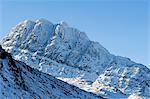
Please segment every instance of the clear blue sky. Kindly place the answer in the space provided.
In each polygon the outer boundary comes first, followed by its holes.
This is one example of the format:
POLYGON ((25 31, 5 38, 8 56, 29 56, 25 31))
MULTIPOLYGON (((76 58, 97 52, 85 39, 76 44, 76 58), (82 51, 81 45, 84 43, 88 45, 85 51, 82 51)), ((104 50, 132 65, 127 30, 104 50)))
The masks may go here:
POLYGON ((5 0, 1 0, 0 5, 0 38, 6 35, 9 30, 14 26, 20 22, 26 19, 35 20, 41 18, 45 18, 53 23, 57 23, 62 20, 66 21, 70 26, 75 27, 82 31, 86 32, 86 33, 91 40, 96 41, 100 43, 112 53, 118 55, 128 57, 137 62, 146 65, 150 64, 150 59, 148 59, 148 49, 148 0, 40 0, 5 0))

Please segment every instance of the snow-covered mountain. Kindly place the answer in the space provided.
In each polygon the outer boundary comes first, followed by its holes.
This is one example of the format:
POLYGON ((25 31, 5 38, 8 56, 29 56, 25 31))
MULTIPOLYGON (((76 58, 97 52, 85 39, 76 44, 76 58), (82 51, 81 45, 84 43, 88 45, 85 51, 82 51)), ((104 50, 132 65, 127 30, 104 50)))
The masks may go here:
POLYGON ((100 96, 98 96, 92 93, 87 92, 76 87, 72 85, 67 84, 67 83, 57 79, 54 77, 39 71, 28 66, 24 63, 19 61, 14 60, 11 55, 0 48, 0 99, 92 99, 90 98, 98 99, 102 99, 102 97, 100 96))
POLYGON ((10 31, 10 33, 2 40, 1 44, 8 52, 12 53, 14 58, 18 60, 22 61, 31 66, 46 73, 50 74, 60 79, 69 83, 77 86, 87 91, 93 92, 97 94, 102 94, 106 97, 124 96, 128 97, 141 97, 150 98, 150 70, 145 66, 141 64, 136 63, 127 58, 110 54, 104 47, 97 42, 90 41, 86 34, 74 28, 68 26, 66 22, 61 22, 58 24, 54 24, 44 19, 40 19, 35 22, 34 21, 26 20, 20 23, 10 31), (116 94, 118 95, 112 95, 112 93, 116 94))

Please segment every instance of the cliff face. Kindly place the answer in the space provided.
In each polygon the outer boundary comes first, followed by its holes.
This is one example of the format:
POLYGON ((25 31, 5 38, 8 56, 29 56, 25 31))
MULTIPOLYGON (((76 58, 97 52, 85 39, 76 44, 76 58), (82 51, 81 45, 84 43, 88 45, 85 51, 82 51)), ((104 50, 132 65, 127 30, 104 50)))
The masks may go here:
POLYGON ((80 32, 80 31, 74 28, 70 27, 64 22, 58 24, 54 24, 44 19, 40 19, 35 22, 27 20, 18 24, 2 41, 2 46, 7 50, 12 53, 13 57, 16 59, 24 62, 32 67, 54 76, 62 80, 75 85, 87 91, 91 91, 98 94, 102 94, 106 97, 110 97, 109 92, 120 94, 124 96, 135 95, 145 97, 150 97, 150 70, 145 66, 141 64, 136 63, 132 61, 128 58, 117 56, 111 54, 101 45, 97 42, 90 41, 84 32, 80 32))
POLYGON ((49 75, 41 72, 28 66, 22 62, 17 61, 12 58, 11 55, 3 50, 4 51, 0 51, 0 53, 2 56, 2 58, 0 58, 0 98, 3 99, 21 99, 19 98, 28 99, 58 99, 63 98, 61 99, 68 98, 102 98, 102 97, 82 90, 74 86, 68 84, 55 78, 55 77, 49 75), (5 53, 5 56, 4 58, 3 54, 1 53, 5 53))

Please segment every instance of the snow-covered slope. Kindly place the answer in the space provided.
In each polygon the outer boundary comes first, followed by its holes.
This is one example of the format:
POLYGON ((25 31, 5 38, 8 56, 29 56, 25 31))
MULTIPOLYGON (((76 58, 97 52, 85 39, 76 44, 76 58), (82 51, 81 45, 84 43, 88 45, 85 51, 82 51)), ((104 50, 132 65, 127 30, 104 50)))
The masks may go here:
POLYGON ((0 49, 0 99, 82 99, 88 99, 93 98, 100 99, 103 97, 99 96, 95 95, 95 94, 84 91, 72 85, 70 85, 62 81, 57 79, 54 77, 47 74, 41 72, 28 66, 22 62, 17 61, 12 59, 11 55, 3 50, 0 49))
POLYGON ((150 70, 145 66, 141 64, 136 63, 127 58, 112 55, 101 45, 97 42, 90 41, 84 32, 80 32, 80 31, 74 28, 68 26, 66 22, 61 22, 58 24, 54 24, 44 19, 40 19, 35 22, 27 20, 18 24, 2 41, 2 46, 10 52, 12 53, 14 58, 21 61, 25 62, 25 63, 46 73, 48 73, 62 80, 75 85, 85 90, 94 92, 98 94, 102 94, 106 97, 110 96, 110 92, 127 96, 131 95, 134 96, 140 96, 150 98, 150 70))

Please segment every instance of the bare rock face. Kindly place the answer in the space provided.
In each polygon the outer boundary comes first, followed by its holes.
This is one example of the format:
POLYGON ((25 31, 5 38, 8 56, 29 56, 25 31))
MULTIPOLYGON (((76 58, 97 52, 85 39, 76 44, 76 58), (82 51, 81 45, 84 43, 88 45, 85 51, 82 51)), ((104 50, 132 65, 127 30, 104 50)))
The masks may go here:
POLYGON ((97 42, 90 41, 86 34, 74 28, 68 26, 67 22, 61 22, 57 24, 54 24, 44 19, 40 19, 36 21, 31 21, 27 20, 18 24, 2 41, 2 45, 8 52, 12 53, 13 57, 17 60, 23 61, 24 62, 32 67, 54 76, 60 79, 69 83, 77 86, 87 91, 90 91, 99 94, 103 94, 107 98, 114 98, 114 96, 119 97, 127 97, 135 94, 142 97, 150 98, 150 70, 145 66, 141 64, 136 63, 127 58, 110 54, 109 51, 97 42))
POLYGON ((2 59, 6 58, 7 53, 2 49, 1 44, 0 47, 0 59, 2 59))

